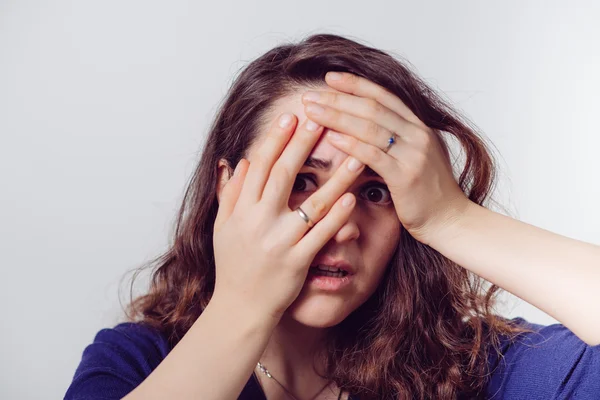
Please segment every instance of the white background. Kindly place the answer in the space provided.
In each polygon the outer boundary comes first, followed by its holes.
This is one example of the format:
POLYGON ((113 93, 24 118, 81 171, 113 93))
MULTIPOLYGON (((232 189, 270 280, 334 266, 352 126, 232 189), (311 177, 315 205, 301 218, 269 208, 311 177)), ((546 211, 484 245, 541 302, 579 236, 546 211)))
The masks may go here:
MULTIPOLYGON (((52 1, 1 0, 0 5, 0 224, 1 262, 0 399, 61 399, 85 349, 100 328, 112 326, 119 320, 118 285, 125 272, 158 255, 166 247, 176 211, 215 110, 235 74, 251 60, 282 41, 296 41, 311 33, 338 33, 407 58, 426 81, 450 99, 497 146, 502 177, 496 198, 517 218, 563 235, 600 244, 598 127, 600 82, 600 7, 597 2, 504 1, 500 2, 458 1, 417 2, 339 1, 235 1, 52 1)), ((556 320, 511 296, 502 308, 502 313, 547 325, 556 320)))

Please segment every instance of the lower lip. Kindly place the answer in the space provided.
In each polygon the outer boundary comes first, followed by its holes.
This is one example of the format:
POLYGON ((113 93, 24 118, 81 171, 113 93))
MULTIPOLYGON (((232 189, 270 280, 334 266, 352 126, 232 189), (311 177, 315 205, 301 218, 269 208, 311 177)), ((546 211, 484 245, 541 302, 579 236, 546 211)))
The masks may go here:
POLYGON ((316 275, 309 271, 306 281, 312 286, 322 290, 331 291, 335 291, 340 290, 345 287, 349 285, 353 275, 349 274, 345 276, 341 277, 335 277, 316 275))

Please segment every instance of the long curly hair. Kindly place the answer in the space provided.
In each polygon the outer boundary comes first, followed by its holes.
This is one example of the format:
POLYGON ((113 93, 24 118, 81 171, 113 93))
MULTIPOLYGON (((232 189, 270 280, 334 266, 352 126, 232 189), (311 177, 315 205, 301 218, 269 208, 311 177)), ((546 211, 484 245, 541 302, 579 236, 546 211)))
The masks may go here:
MULTIPOLYGON (((265 119, 275 101, 305 87, 318 87, 325 84, 324 75, 329 71, 344 71, 364 77, 382 86, 401 99, 420 120, 432 129, 455 138, 464 151, 464 165, 458 179, 459 186, 472 202, 485 206, 495 185, 496 169, 492 153, 474 127, 437 94, 403 62, 380 50, 334 34, 314 34, 297 43, 283 43, 248 64, 235 79, 224 99, 211 126, 198 164, 186 190, 177 218, 172 244, 162 255, 135 269, 130 288, 130 302, 124 310, 129 321, 148 324, 167 336, 171 346, 175 346, 200 315, 211 299, 215 282, 215 266, 213 248, 213 227, 218 207, 216 194, 218 161, 223 158, 233 167, 242 158, 261 130, 270 122, 265 119), (150 287, 146 293, 134 298, 133 287, 136 277, 145 269, 151 269, 150 287)), ((482 398, 486 383, 491 373, 488 358, 493 350, 499 355, 500 336, 514 337, 526 329, 493 313, 493 306, 501 289, 464 269, 427 245, 417 241, 403 228, 397 248, 375 293, 343 321, 327 331, 326 376, 362 399, 439 399, 482 398)))

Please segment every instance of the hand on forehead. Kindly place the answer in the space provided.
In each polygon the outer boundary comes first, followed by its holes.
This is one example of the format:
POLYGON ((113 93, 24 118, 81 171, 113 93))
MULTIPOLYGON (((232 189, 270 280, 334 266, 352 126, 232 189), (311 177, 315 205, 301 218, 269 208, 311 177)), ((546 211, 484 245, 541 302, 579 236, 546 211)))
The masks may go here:
MULTIPOLYGON (((326 85, 325 85, 314 88, 310 87, 302 88, 298 90, 293 94, 277 100, 274 104, 267 118, 267 124, 262 128, 261 137, 252 147, 254 149, 259 147, 259 144, 266 135, 268 129, 274 117, 285 112, 290 112, 296 115, 298 119, 297 128, 300 127, 307 117, 305 113, 305 107, 302 101, 302 94, 309 90, 329 91, 338 93, 342 93, 326 85)), ((331 162, 331 169, 329 172, 333 173, 337 168, 346 158, 348 154, 333 146, 329 141, 325 139, 325 136, 330 129, 325 127, 317 143, 316 143, 309 156, 322 160, 331 162)), ((247 159, 252 163, 252 148, 247 159)))

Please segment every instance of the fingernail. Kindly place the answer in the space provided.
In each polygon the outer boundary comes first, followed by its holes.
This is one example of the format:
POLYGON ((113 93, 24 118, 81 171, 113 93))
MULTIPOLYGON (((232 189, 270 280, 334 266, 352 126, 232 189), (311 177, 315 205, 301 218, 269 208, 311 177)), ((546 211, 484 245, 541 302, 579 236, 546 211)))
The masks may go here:
POLYGON ((314 131, 318 130, 318 129, 320 125, 311 120, 308 120, 305 125, 306 129, 310 131, 314 131))
POLYGON ((280 116, 279 121, 279 125, 281 128, 285 128, 289 126, 292 120, 292 115, 288 113, 284 113, 284 114, 280 116))
POLYGON ((334 141, 340 141, 342 140, 342 136, 338 133, 336 132, 330 131, 326 134, 327 138, 328 138, 334 141))
POLYGON ((333 81, 338 81, 342 79, 342 74, 337 72, 328 72, 327 75, 328 78, 333 81))
POLYGON ((355 158, 351 156, 350 155, 350 159, 347 165, 347 167, 350 171, 355 172, 359 170, 363 165, 360 161, 355 158))
POLYGON ((350 195, 346 195, 346 196, 342 201, 342 205, 346 207, 350 206, 354 201, 354 196, 350 195))
POLYGON ((319 115, 324 113, 325 109, 317 104, 312 103, 308 105, 307 106, 307 110, 310 112, 316 114, 314 115, 319 115))

